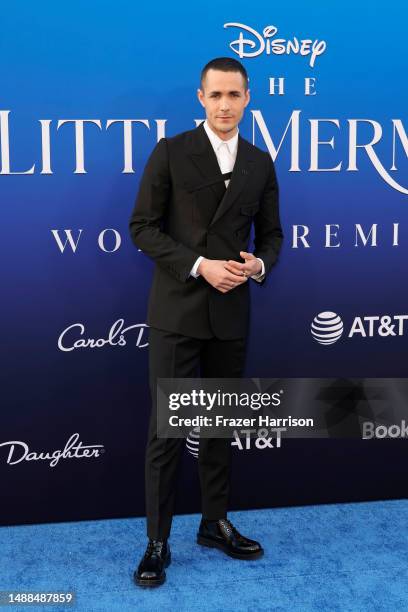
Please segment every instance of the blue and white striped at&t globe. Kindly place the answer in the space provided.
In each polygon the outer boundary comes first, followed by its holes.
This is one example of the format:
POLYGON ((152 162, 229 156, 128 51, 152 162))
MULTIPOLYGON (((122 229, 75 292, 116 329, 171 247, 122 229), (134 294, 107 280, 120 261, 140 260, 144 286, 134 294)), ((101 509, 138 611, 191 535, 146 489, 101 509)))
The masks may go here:
POLYGON ((193 457, 198 458, 199 451, 200 433, 200 427, 198 426, 191 430, 186 439, 186 446, 188 451, 193 457))
POLYGON ((343 323, 339 315, 330 311, 326 311, 318 314, 313 320, 311 327, 311 333, 313 337, 319 344, 326 345, 332 344, 339 340, 343 332, 343 323))

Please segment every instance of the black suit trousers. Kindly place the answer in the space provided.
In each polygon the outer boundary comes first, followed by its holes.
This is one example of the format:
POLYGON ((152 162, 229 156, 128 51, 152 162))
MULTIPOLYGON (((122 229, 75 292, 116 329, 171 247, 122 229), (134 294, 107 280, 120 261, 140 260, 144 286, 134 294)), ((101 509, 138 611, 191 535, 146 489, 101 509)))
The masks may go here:
MULTIPOLYGON (((149 380, 152 402, 145 462, 147 536, 154 539, 163 539, 169 537, 174 508, 176 480, 182 450, 185 445, 184 438, 157 438, 156 388, 158 378, 187 378, 199 376, 206 378, 241 378, 244 369, 246 348, 246 338, 222 340, 215 337, 207 339, 192 338, 175 333, 161 330, 151 327, 149 342, 149 380)), ((199 444, 198 465, 202 499, 202 513, 204 518, 212 520, 226 517, 229 494, 229 482, 231 455, 231 439, 201 438, 199 444)))

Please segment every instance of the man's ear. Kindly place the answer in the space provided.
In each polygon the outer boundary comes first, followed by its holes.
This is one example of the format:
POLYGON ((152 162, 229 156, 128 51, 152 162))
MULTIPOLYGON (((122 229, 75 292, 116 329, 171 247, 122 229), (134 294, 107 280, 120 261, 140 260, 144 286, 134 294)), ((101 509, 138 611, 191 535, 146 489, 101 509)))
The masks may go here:
POLYGON ((200 103, 204 108, 205 106, 202 100, 203 96, 203 93, 201 89, 199 87, 197 90, 197 96, 200 103))
POLYGON ((246 93, 247 99, 245 105, 245 107, 249 104, 250 100, 250 92, 249 87, 246 93))

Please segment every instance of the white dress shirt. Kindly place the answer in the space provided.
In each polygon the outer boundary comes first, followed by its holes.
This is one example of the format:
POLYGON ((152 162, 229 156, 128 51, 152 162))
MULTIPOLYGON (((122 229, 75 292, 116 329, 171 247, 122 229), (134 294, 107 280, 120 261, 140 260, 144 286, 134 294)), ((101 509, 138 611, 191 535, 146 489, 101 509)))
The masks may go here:
MULTIPOLYGON (((222 174, 229 172, 233 170, 237 154, 238 144, 238 134, 239 130, 237 126, 237 133, 231 138, 227 140, 222 140, 209 126, 206 119, 204 122, 204 128, 210 141, 216 155, 220 169, 222 174)), ((262 281, 265 274, 265 267, 262 259, 256 258, 261 262, 262 268, 260 272, 251 276, 251 278, 259 282, 262 281)), ((190 273, 190 275, 196 278, 201 275, 197 271, 200 264, 203 259, 203 256, 199 256, 194 265, 190 273)), ((227 189, 231 179, 226 179, 225 184, 227 189)))

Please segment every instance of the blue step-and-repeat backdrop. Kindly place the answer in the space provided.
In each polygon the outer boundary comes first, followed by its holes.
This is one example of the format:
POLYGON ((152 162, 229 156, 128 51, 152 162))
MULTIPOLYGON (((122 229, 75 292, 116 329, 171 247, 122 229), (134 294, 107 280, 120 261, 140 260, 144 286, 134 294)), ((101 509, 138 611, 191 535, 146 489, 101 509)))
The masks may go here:
MULTIPOLYGON (((262 290, 252 282, 251 330, 246 375, 257 377, 403 378, 407 376, 408 300, 408 132, 405 34, 407 13, 403 2, 377 12, 367 3, 292 2, 283 4, 235 2, 224 4, 105 2, 9 3, 1 14, 0 161, 2 298, 0 470, 3 496, 0 511, 1 524, 144 515, 144 451, 150 405, 148 387, 146 306, 153 265, 130 241, 128 224, 144 165, 157 140, 196 127, 205 117, 196 95, 201 68, 212 58, 226 55, 241 60, 249 73, 251 100, 239 129, 242 136, 271 154, 278 174, 285 239, 280 260, 262 290), (342 332, 327 344, 313 330, 333 319, 342 332)), ((241 508, 399 497, 406 496, 406 439, 356 440, 294 440, 283 437, 262 445, 253 439, 234 445, 231 508, 241 508)), ((196 459, 185 449, 179 483, 178 512, 199 512, 200 504, 196 459)))

